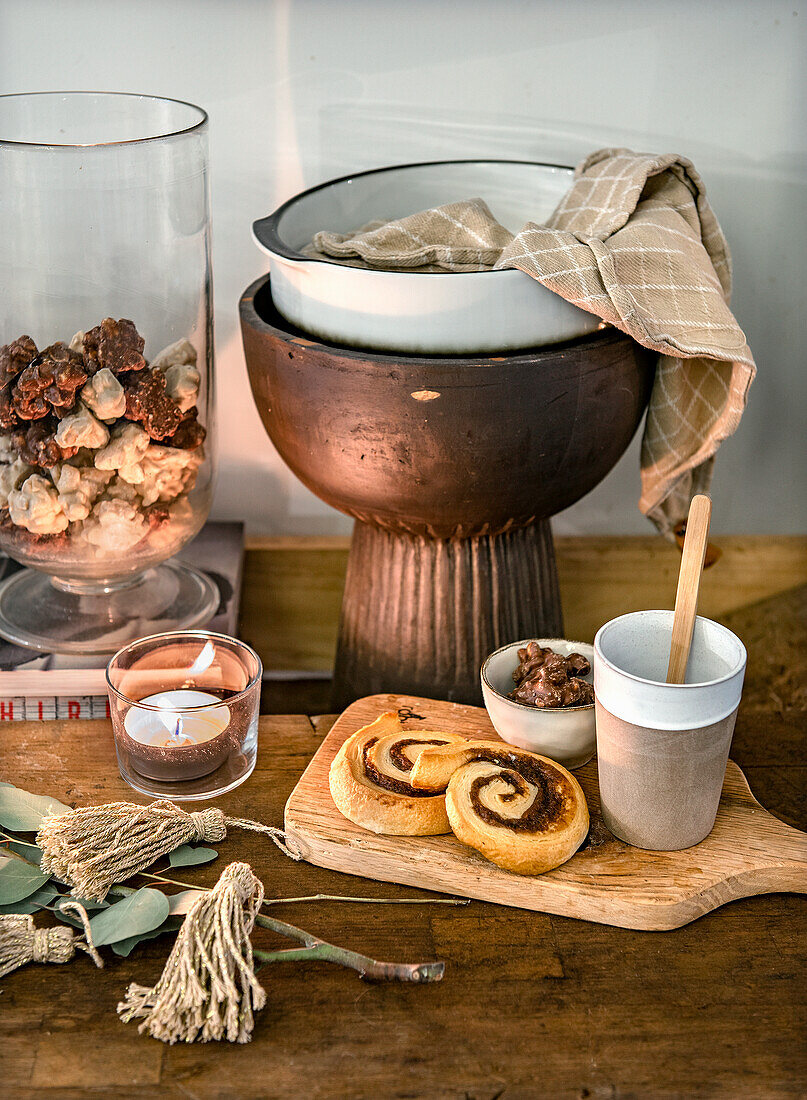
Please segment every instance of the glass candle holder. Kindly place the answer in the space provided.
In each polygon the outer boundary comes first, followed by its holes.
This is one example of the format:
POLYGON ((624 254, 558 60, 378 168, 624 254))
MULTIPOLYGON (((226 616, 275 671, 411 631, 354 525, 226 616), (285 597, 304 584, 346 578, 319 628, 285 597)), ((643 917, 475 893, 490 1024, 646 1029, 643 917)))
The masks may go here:
POLYGON ((184 631, 154 635, 131 643, 114 654, 106 670, 111 717, 120 774, 133 789, 150 796, 178 801, 207 799, 219 796, 241 784, 252 773, 256 761, 262 665, 259 656, 246 644, 224 635, 202 631, 184 631))
POLYGON ((213 482, 213 364, 206 112, 191 104, 154 97, 114 93, 50 92, 0 96, 0 237, 4 259, 0 267, 0 547, 27 568, 0 585, 0 634, 24 646, 67 653, 112 653, 124 642, 160 629, 200 626, 214 614, 218 597, 210 578, 171 558, 199 531, 209 513, 213 482))

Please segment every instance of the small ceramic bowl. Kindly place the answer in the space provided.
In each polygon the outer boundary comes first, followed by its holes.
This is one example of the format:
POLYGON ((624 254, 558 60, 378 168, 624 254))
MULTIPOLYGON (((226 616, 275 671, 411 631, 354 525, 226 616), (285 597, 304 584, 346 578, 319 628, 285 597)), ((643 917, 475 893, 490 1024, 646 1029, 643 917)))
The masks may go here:
MULTIPOLYGON (((589 644, 561 639, 544 639, 519 640, 498 649, 487 658, 481 669, 481 682, 483 697, 491 722, 502 739, 520 748, 546 756, 570 769, 581 767, 594 755, 596 744, 594 704, 563 708, 535 708, 506 697, 514 688, 513 673, 519 663, 517 651, 533 640, 565 657, 574 652, 582 653, 593 664, 594 648, 589 644)), ((593 671, 585 679, 593 683, 593 671)))

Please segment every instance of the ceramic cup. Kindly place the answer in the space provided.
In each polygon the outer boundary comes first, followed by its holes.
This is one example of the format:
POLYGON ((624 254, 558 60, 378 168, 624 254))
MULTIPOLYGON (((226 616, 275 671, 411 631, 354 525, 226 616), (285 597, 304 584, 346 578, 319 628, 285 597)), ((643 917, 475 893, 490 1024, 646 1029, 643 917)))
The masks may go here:
POLYGON ((654 850, 680 850, 698 843, 708 835, 715 822, 744 676, 747 654, 741 641, 730 630, 710 620, 697 616, 685 684, 673 685, 665 683, 674 613, 668 610, 651 610, 625 614, 605 624, 596 634, 594 646, 594 679, 596 699, 596 731, 601 805, 605 824, 618 838, 637 847, 654 850))

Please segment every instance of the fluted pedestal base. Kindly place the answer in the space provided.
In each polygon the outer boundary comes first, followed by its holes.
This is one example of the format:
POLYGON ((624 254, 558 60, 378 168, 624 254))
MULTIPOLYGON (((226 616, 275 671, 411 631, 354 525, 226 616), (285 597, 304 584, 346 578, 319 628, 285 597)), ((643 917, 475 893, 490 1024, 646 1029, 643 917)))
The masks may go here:
POLYGON ((464 703, 482 704, 479 673, 482 661, 492 651, 509 642, 528 637, 558 637, 564 635, 554 550, 548 519, 527 527, 498 534, 466 539, 437 540, 400 534, 356 522, 348 564, 334 676, 333 708, 340 710, 358 697, 388 691, 416 694, 464 703))

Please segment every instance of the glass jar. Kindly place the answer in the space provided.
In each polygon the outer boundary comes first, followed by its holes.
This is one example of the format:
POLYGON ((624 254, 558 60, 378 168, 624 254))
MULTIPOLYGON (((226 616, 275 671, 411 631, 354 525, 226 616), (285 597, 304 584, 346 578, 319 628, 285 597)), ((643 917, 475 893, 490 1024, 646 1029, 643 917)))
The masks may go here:
POLYGON ((209 513, 213 481, 213 360, 209 222, 207 115, 201 108, 183 102, 124 93, 44 93, 0 96, 0 238, 3 251, 0 296, 0 548, 28 568, 0 586, 0 634, 38 649, 93 653, 111 652, 127 639, 160 627, 198 625, 211 616, 218 602, 215 587, 202 573, 169 559, 199 531, 209 513))

